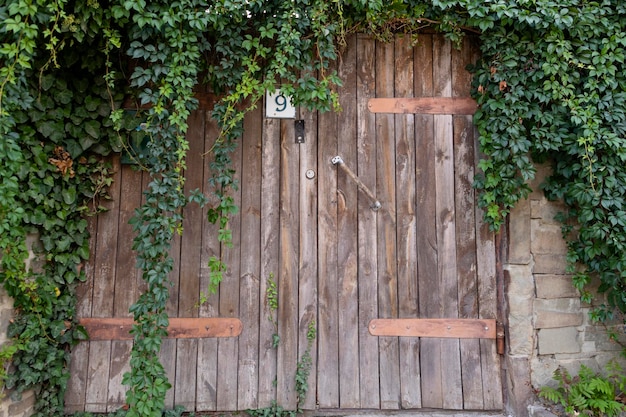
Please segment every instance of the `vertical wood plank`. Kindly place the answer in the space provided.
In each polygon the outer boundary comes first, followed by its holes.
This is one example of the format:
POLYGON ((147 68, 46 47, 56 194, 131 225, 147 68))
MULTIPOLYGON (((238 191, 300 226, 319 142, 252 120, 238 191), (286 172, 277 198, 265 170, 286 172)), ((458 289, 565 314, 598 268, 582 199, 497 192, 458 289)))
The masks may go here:
MULTIPOLYGON (((377 217, 378 316, 382 318, 398 318, 397 279, 397 271, 395 197, 396 188, 395 179, 395 133, 394 114, 376 114, 376 196, 383 206, 377 217)), ((381 409, 395 409, 399 408, 400 394, 399 343, 398 337, 379 337, 380 397, 381 409)), ((394 70, 395 64, 394 43, 384 43, 378 42, 376 46, 376 96, 381 97, 394 97, 394 70)))
MULTIPOLYGON (((359 269, 358 273, 359 291, 359 350, 360 372, 360 395, 362 408, 380 408, 379 362, 378 351, 378 338, 369 335, 367 327, 370 320, 378 317, 377 260, 377 216, 370 208, 371 203, 366 196, 358 194, 358 259, 359 269)), ((375 43, 373 39, 359 34, 357 40, 357 118, 358 122, 357 145, 357 169, 353 169, 368 188, 376 193, 376 117, 368 112, 367 100, 375 96, 375 43)))
MULTIPOLYGON (((454 134, 456 218, 457 268, 459 299, 459 318, 478 318, 478 308, 475 219, 475 211, 467 209, 473 207, 475 199, 473 184, 474 174, 474 129, 471 116, 454 116, 453 126, 454 134)), ((462 373, 461 371, 464 409, 483 409, 482 373, 481 368, 480 343, 477 339, 460 339, 462 373)), ((471 75, 465 68, 471 61, 470 39, 465 38, 461 49, 452 49, 452 97, 466 97, 470 95, 471 75)))
MULTIPOLYGON (((396 134, 396 168, 397 248, 399 317, 418 317, 417 254, 416 237, 415 194, 415 115, 395 115, 396 134)), ((414 338, 400 338, 399 343, 400 387, 400 407, 405 408, 421 408, 419 356, 419 340, 414 338)), ((412 43, 409 36, 398 36, 395 41, 395 97, 413 97, 414 64, 412 43)))
MULTIPOLYGON (((299 216, 300 220, 299 233, 300 237, 299 246, 299 283, 298 287, 299 301, 299 322, 298 353, 300 361, 307 350, 309 342, 307 336, 309 325, 314 324, 317 329, 318 317, 318 294, 317 290, 318 280, 318 210, 317 175, 319 171, 317 161, 318 144, 317 125, 317 113, 306 111, 301 116, 305 124, 305 143, 298 145, 300 152, 300 189, 299 216), (315 178, 309 178, 306 173, 311 170, 314 172, 315 178)), ((316 407, 317 375, 317 340, 313 340, 311 345, 310 352, 312 362, 309 376, 307 380, 308 390, 306 397, 298 399, 300 408, 314 411, 316 407)))
MULTIPOLYGON (((65 413, 83 412, 85 408, 85 393, 87 384, 88 374, 89 342, 82 342, 72 348, 69 371, 70 375, 65 397, 65 413)), ((93 216, 88 219, 89 245, 90 251, 89 258, 84 264, 85 281, 78 284, 76 291, 76 316, 79 318, 90 317, 92 309, 92 300, 94 281, 94 261, 96 249, 98 216, 93 216)))
MULTIPOLYGON (((113 182, 110 190, 111 200, 102 203, 109 210, 99 215, 96 245, 96 255, 94 261, 94 282, 91 317, 110 317, 113 313, 113 297, 115 285, 115 277, 117 254, 118 224, 120 208, 121 169, 119 156, 112 157, 113 182)), ((111 353, 111 341, 91 341, 89 348, 89 360, 85 410, 89 412, 107 412, 108 387, 111 353)))
MULTIPOLYGON (((141 197, 142 173, 133 169, 130 165, 121 166, 120 185, 120 206, 118 228, 116 274, 113 299, 113 317, 125 317, 130 316, 129 309, 135 300, 136 277, 135 270, 136 258, 132 248, 134 232, 129 222, 134 214, 134 210, 141 204, 141 197)), ((123 374, 130 370, 129 360, 132 347, 132 341, 112 341, 111 350, 111 366, 109 378, 107 411, 111 412, 117 410, 125 404, 126 386, 122 385, 123 374)))
POLYGON ((338 262, 337 257, 338 251, 337 228, 337 178, 344 174, 337 174, 337 167, 331 164, 331 160, 337 153, 338 132, 337 115, 333 112, 319 114, 319 136, 320 168, 319 183, 320 197, 318 238, 320 243, 319 248, 319 334, 318 341, 319 357, 324 359, 319 362, 318 386, 317 399, 321 408, 335 408, 339 406, 339 362, 340 358, 339 345, 338 288, 338 262))
MULTIPOLYGON (((358 224, 357 219, 357 187, 346 175, 331 176, 336 179, 337 195, 330 194, 333 189, 331 184, 326 185, 320 184, 320 201, 328 193, 328 205, 337 204, 337 235, 335 244, 337 248, 338 309, 339 351, 339 403, 341 408, 360 408, 359 356, 355 353, 359 351, 359 317, 357 247, 358 224)), ((338 69, 340 77, 343 81, 343 86, 339 91, 342 110, 338 115, 337 129, 340 134, 337 146, 338 153, 349 167, 357 167, 357 77, 356 73, 357 57, 357 35, 351 35, 346 39, 347 45, 338 69)), ((327 146, 320 143, 320 166, 328 162, 330 152, 326 153, 327 146)), ((326 238, 334 236, 332 231, 326 238)), ((320 238, 322 249, 324 243, 320 238)))
POLYGON ((280 246, 278 286, 279 297, 278 314, 278 332, 280 339, 277 355, 277 403, 286 409, 295 409, 297 400, 294 388, 294 379, 298 358, 298 299, 299 225, 299 195, 300 189, 299 166, 299 150, 294 141, 294 129, 292 120, 283 120, 281 124, 280 187, 280 246))
MULTIPOLYGON (((198 317, 198 307, 199 297, 202 230, 198 225, 202 223, 202 209, 197 203, 190 203, 183 209, 183 233, 181 239, 179 265, 178 317, 198 317)), ((196 391, 198 344, 198 339, 181 339, 176 341, 176 362, 175 383, 173 384, 175 405, 183 406, 185 410, 194 411, 196 402, 196 391)), ((188 120, 188 129, 186 138, 189 143, 189 149, 187 153, 184 190, 186 195, 190 194, 192 190, 201 190, 203 183, 203 167, 202 154, 204 150, 204 111, 197 110, 192 112, 188 120)))
MULTIPOLYGON (((232 216, 229 222, 229 226, 232 232, 232 248, 222 247, 222 258, 227 267, 220 287, 219 312, 220 317, 239 317, 239 294, 241 227, 241 211, 232 216)), ((218 355, 217 392, 217 409, 221 411, 233 411, 237 409, 237 397, 238 391, 237 387, 238 367, 238 340, 234 338, 218 339, 218 355)), ((238 184, 241 184, 242 161, 242 147, 240 142, 232 155, 232 167, 235 172, 235 178, 238 184)), ((231 188, 230 193, 236 206, 241 208, 241 186, 236 190, 231 188)))
MULTIPOLYGON (((477 239, 476 246, 479 310, 479 318, 498 318, 498 302, 497 295, 498 291, 497 270, 497 264, 494 233, 489 230, 489 226, 484 221, 484 213, 475 200, 476 235, 477 239)), ((488 410, 499 410, 503 408, 503 400, 501 366, 500 358, 496 349, 496 342, 492 340, 480 340, 480 350, 482 370, 483 398, 483 409, 488 410)), ((479 44, 474 37, 470 47, 471 62, 477 62, 480 56, 479 44)), ((473 132, 475 158, 474 162, 476 171, 480 156, 480 150, 477 131, 474 127, 473 132)))
MULTIPOLYGON (((436 199, 438 254, 439 258, 438 275, 441 285, 442 318, 458 318, 458 284, 456 274, 456 246, 455 223, 454 188, 454 158, 452 120, 452 115, 434 115, 436 151, 437 155, 436 164, 436 179, 437 195, 436 199)), ((460 344, 458 339, 441 340, 442 352, 442 374, 444 391, 443 406, 448 409, 461 409, 463 405, 461 380, 457 377, 461 374, 460 359, 460 344)), ((442 36, 436 36, 433 45, 433 72, 435 95, 447 97, 451 96, 451 43, 442 36)))
MULTIPOLYGON (((438 268, 436 218, 435 148, 434 133, 434 115, 415 115, 416 165, 416 195, 418 287, 420 318, 441 318, 441 297, 437 272, 438 268)), ((420 339, 420 365, 422 406, 430 408, 443 408, 443 399, 441 365, 441 341, 436 339, 420 339)), ((414 51, 414 85, 416 97, 424 97, 433 96, 433 35, 421 34, 414 51)))
MULTIPOLYGON (((171 244, 170 250, 168 252, 174 261, 173 267, 168 276, 172 285, 169 289, 169 299, 166 305, 166 311, 169 317, 178 317, 180 286, 180 270, 181 238, 178 234, 174 234, 171 244)), ((163 366, 172 388, 167 391, 165 399, 165 407, 169 408, 173 408, 175 403, 176 381, 177 353, 177 341, 173 339, 166 339, 162 341, 159 359, 163 366)), ((147 283, 142 277, 142 272, 138 271, 138 290, 137 299, 147 288, 147 283)), ((146 190, 151 177, 145 171, 143 176, 144 186, 146 190)))
POLYGON ((261 170, 261 216, 263 220, 261 224, 261 259, 260 306, 259 329, 259 382, 258 407, 263 408, 270 406, 276 398, 277 362, 277 351, 272 345, 273 336, 278 330, 269 318, 277 319, 277 312, 271 310, 268 304, 267 296, 268 280, 272 279, 277 282, 279 267, 279 249, 280 187, 280 119, 265 119, 263 123, 262 163, 261 170))
MULTIPOLYGON (((196 411, 217 411, 217 361, 218 339, 200 339, 198 347, 196 411)), ((219 257, 221 253, 219 242, 217 238, 218 226, 209 222, 207 218, 208 205, 202 212, 202 246, 200 272, 200 291, 208 299, 200 306, 199 317, 219 317, 219 292, 209 293, 210 274, 209 259, 213 256, 219 257)), ((216 121, 211 116, 209 109, 205 113, 204 155, 203 170, 203 192, 209 199, 209 204, 216 204, 216 199, 213 194, 215 190, 207 183, 211 175, 209 166, 212 156, 210 152, 218 135, 218 127, 216 121)))
POLYGON ((260 259, 261 253, 260 242, 261 220, 261 179, 262 107, 248 114, 244 121, 244 131, 242 143, 243 160, 242 173, 241 229, 246 232, 241 235, 240 300, 240 318, 244 326, 242 333, 239 338, 238 410, 257 409, 258 395, 259 326, 255 324, 259 321, 260 275, 260 259))

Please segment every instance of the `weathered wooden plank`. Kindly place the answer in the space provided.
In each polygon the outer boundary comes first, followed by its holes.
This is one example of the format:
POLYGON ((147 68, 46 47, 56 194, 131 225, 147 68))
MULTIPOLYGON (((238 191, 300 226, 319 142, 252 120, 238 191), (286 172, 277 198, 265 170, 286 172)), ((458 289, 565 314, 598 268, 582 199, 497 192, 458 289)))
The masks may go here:
MULTIPOLYGON (((173 267, 168 276, 172 286, 168 290, 169 294, 169 298, 166 304, 166 311, 169 317, 177 317, 178 313, 180 293, 180 268, 181 236, 175 232, 168 253, 174 261, 173 267)), ((174 388, 169 389, 166 394, 165 401, 165 407, 170 408, 174 408, 177 359, 177 339, 165 339, 162 342, 159 354, 159 359, 163 366, 169 381, 174 388)), ((142 293, 147 291, 148 286, 147 282, 143 279, 143 271, 138 271, 138 291, 137 298, 142 293)), ((148 172, 143 172, 143 190, 147 189, 151 178, 148 172)), ((146 199, 144 194, 143 199, 146 199)))
POLYGON ((276 283, 279 269, 279 232, 280 180, 280 170, 277 166, 280 160, 280 119, 264 119, 262 148, 261 187, 261 236, 260 240, 261 248, 260 260, 261 265, 259 336, 259 384, 258 405, 262 408, 269 407, 276 398, 277 358, 277 351, 273 346, 273 336, 278 330, 275 326, 277 312, 271 309, 267 299, 268 279, 276 283))
MULTIPOLYGON (((396 168, 397 246, 397 262, 399 317, 418 317, 417 254, 416 218, 415 213, 416 200, 415 187, 415 115, 395 115, 396 137, 396 168)), ((421 407, 419 348, 419 339, 399 339, 400 397, 400 407, 407 409, 421 407)), ((412 97, 414 93, 414 69, 413 46, 409 36, 397 36, 395 40, 395 84, 394 88, 396 97, 412 97)))
MULTIPOLYGON (((395 143, 395 129, 394 116, 390 114, 376 114, 376 195, 383 205, 384 211, 378 216, 377 227, 378 305, 379 317, 392 318, 398 317, 398 296, 396 238, 396 224, 395 143)), ((380 408, 385 409, 399 409, 400 390, 399 341, 397 337, 383 337, 379 339, 380 383, 380 408)), ((379 43, 376 46, 376 94, 379 96, 394 97, 394 70, 395 64, 394 43, 379 43)))
MULTIPOLYGON (((228 317, 235 318, 239 316, 240 265, 241 223, 241 211, 231 217, 229 224, 232 234, 232 248, 222 246, 222 260, 227 266, 220 288, 219 311, 221 317, 228 317)), ((238 367, 238 339, 218 339, 218 352, 217 359, 218 363, 217 384, 217 409, 223 411, 233 411, 237 409, 237 397, 238 391, 237 387, 238 367)), ((234 176, 237 183, 241 185, 242 161, 242 147, 238 146, 232 154, 232 168, 235 172, 234 176)), ((233 202, 237 207, 241 207, 241 186, 236 189, 232 188, 229 192, 233 198, 233 202)))
POLYGON ((292 119, 281 121, 280 174, 280 246, 278 285, 278 332, 280 339, 277 355, 277 403, 287 409, 295 409, 297 400, 294 384, 294 377, 296 372, 298 357, 298 302, 299 228, 299 197, 300 187, 299 164, 299 147, 294 141, 294 127, 292 119))
POLYGON ((471 115, 475 113, 477 109, 477 103, 472 97, 416 97, 412 98, 398 97, 396 98, 376 98, 368 100, 368 107, 371 112, 376 113, 425 114, 442 115, 471 115))
MULTIPOLYGON (((180 244, 180 252, 175 259, 180 259, 179 265, 178 292, 178 317, 198 317, 198 312, 200 277, 201 249, 202 241, 201 228, 196 226, 202 223, 202 209, 197 203, 186 204, 183 210, 183 231, 180 244)), ((173 387, 175 403, 189 411, 195 410, 196 396, 196 381, 198 346, 198 341, 194 339, 176 340, 176 362, 175 381, 173 387)), ((186 136, 189 146, 186 161, 184 192, 187 196, 194 190, 202 189, 203 182, 203 164, 202 155, 204 151, 204 111, 198 110, 193 112, 188 119, 189 127, 186 136)))
POLYGON ((240 319, 247 324, 239 338, 238 409, 256 409, 258 402, 258 385, 259 329, 257 323, 259 319, 260 275, 260 258, 261 250, 260 246, 261 212, 261 171, 262 121, 263 109, 260 108, 248 114, 244 121, 244 131, 242 143, 243 160, 242 169, 242 197, 241 206, 242 228, 241 245, 240 274, 240 319))
MULTIPOLYGON (((436 192, 435 169, 434 115, 415 115, 416 185, 417 249, 419 313, 422 318, 442 318, 439 283, 437 279, 438 262, 437 253, 436 213, 435 196, 436 192)), ((430 408, 443 408, 441 364, 441 341, 436 339, 425 339, 420 341, 420 369, 422 406, 430 408)), ((421 34, 414 51, 414 85, 416 97, 433 95, 433 35, 421 34)))
MULTIPOLYGON (((494 233, 489 230, 489 225, 484 222, 484 212, 475 201, 476 236, 477 240, 476 247, 479 307, 479 317, 494 317, 499 318, 498 301, 498 293, 497 264, 494 233)), ((490 340, 480 340, 483 392, 484 401, 483 406, 485 410, 501 410, 503 406, 503 399, 500 357, 497 352, 496 343, 490 340)), ((480 50, 476 38, 472 36, 471 48, 471 60, 476 63, 480 57, 480 50)), ((478 134, 475 128, 473 129, 474 137, 475 167, 477 167, 480 157, 480 147, 478 143, 478 134)))
MULTIPOLYGON (((129 222, 134 214, 134 210, 141 204, 142 176, 141 172, 135 170, 130 166, 125 165, 121 167, 119 213, 117 248, 116 274, 113 298, 113 317, 130 317, 129 309, 135 300, 136 294, 136 275, 128 272, 134 271, 136 263, 135 254, 132 248, 134 234, 129 222)), ((125 405, 125 395, 127 387, 122 384, 123 374, 130 370, 129 360, 133 342, 126 340, 114 340, 111 346, 111 364, 109 376, 107 411, 112 412, 125 405)))
MULTIPOLYGON (((182 339, 185 338, 223 338, 238 337, 242 330, 243 325, 238 318, 176 318, 174 317, 169 319, 168 334, 168 338, 182 339)), ((121 318, 117 317, 104 318, 96 317, 90 318, 83 318, 79 320, 80 324, 84 326, 88 333, 91 341, 106 340, 132 340, 132 335, 129 333, 134 322, 132 318, 125 317, 121 318)))
MULTIPOLYGON (((217 407, 217 359, 218 339, 212 338, 199 340, 198 348, 196 408, 197 411, 215 411, 217 407)), ((202 246, 200 272, 200 290, 204 299, 199 310, 199 317, 219 317, 219 291, 209 293, 210 274, 209 259, 213 256, 220 257, 221 249, 217 237, 218 225, 209 222, 207 218, 208 205, 203 209, 201 226, 202 230, 202 246)), ((218 127, 216 121, 211 118, 210 111, 211 107, 206 109, 205 118, 203 185, 203 193, 210 198, 210 204, 216 204, 216 199, 213 195, 214 190, 208 183, 208 179, 211 175, 209 161, 212 157, 211 150, 218 135, 218 127)))
MULTIPOLYGON (((495 267, 496 263, 494 237, 487 224, 483 222, 483 213, 476 204, 477 236, 477 269, 479 280, 478 284, 480 317, 497 317, 497 295, 495 267)), ((495 341, 484 340, 480 342, 484 404, 484 410, 490 410, 503 409, 502 388, 500 368, 500 358, 497 353, 495 341)))
POLYGON ((319 187, 318 231, 319 247, 318 259, 319 265, 319 327, 318 343, 319 357, 323 359, 319 364, 317 400, 321 408, 339 408, 339 397, 340 393, 339 382, 339 363, 340 359, 339 350, 340 339, 339 335, 338 282, 340 278, 338 271, 337 203, 337 179, 345 176, 345 172, 339 172, 337 167, 331 163, 331 159, 337 155, 337 144, 339 135, 337 117, 334 112, 320 113, 318 121, 320 164, 318 181, 319 187))
MULTIPOLYGON (((357 186, 345 175, 330 176, 336 181, 336 194, 332 193, 333 188, 331 184, 325 185, 320 182, 320 205, 323 198, 329 198, 326 202, 331 208, 334 203, 337 207, 337 232, 326 235, 326 244, 330 244, 328 239, 335 239, 334 244, 337 248, 337 265, 339 352, 351 352, 339 355, 339 404, 341 408, 358 408, 360 404, 359 355, 355 354, 359 349, 359 332, 357 242, 358 225, 357 220, 357 186)), ((337 152, 349 166, 357 167, 357 113, 356 92, 357 38, 355 34, 346 38, 346 46, 338 71, 344 85, 339 91, 340 103, 343 110, 337 115, 338 137, 337 152)), ((327 145, 320 145, 320 166, 327 162, 329 155, 326 151, 327 145)), ((324 267, 320 261, 320 270, 324 267)))
MULTIPOLYGON (((441 289, 442 317, 451 318, 458 317, 458 285, 456 273, 456 248, 454 190, 454 163, 452 115, 434 115, 436 156, 435 175, 437 194, 436 201, 438 257, 439 255, 438 274, 441 289)), ((460 360, 460 345, 458 340, 448 339, 441 341, 442 351, 442 374, 444 391, 443 406, 448 409, 461 409, 463 405, 463 397, 461 381, 458 377, 461 371, 460 360)), ((439 36, 434 38, 433 47, 433 75, 435 95, 451 96, 451 42, 439 36)))
MULTIPOLYGON (((117 256, 118 224, 120 208, 121 169, 119 156, 112 157, 113 182, 109 192, 112 200, 103 202, 108 211, 99 215, 94 264, 94 283, 91 316, 98 317, 113 316, 113 306, 114 298, 110 295, 114 293, 117 256)), ((89 361, 85 411, 92 412, 107 412, 108 386, 110 366, 111 345, 110 341, 89 342, 89 361)))
POLYGON ((375 319, 371 321, 368 327, 371 334, 377 336, 427 337, 432 338, 459 338, 482 339, 496 339, 496 319, 444 319, 446 318, 436 319, 398 318, 396 319, 375 319))
MULTIPOLYGON (((81 412, 85 410, 85 394, 88 376, 89 343, 82 343, 72 348, 69 372, 70 376, 65 397, 65 413, 81 412)), ((93 216, 88 219, 88 231, 90 235, 89 243, 90 253, 89 258, 84 265, 85 281, 78 284, 76 291, 76 317, 87 317, 91 315, 92 298, 94 281, 94 263, 97 235, 97 216, 93 216)))
MULTIPOLYGON (((484 212, 476 203, 477 262, 479 313, 479 317, 497 317, 497 291, 495 237, 493 233, 489 230, 489 226, 483 220, 484 212)), ((481 356, 484 410, 499 409, 503 408, 502 386, 500 368, 500 359, 496 349, 496 341, 480 341, 481 356)))
MULTIPOLYGON (((358 241, 359 325, 360 396, 362 408, 380 408, 380 400, 378 339, 368 336, 367 325, 371 319, 378 317, 377 264, 377 216, 370 208, 370 201, 358 194, 358 241)), ((375 146, 376 118, 367 109, 367 100, 375 95, 375 41, 369 37, 358 35, 357 40, 357 160, 359 177, 372 191, 376 191, 376 159, 375 146)))
MULTIPOLYGON (((457 269, 459 300, 459 318, 479 318, 478 309, 475 219, 475 210, 469 210, 475 203, 473 183, 474 177, 474 129, 471 116, 455 116, 453 121, 454 137, 455 190, 457 255, 457 269)), ((479 410, 483 408, 483 397, 480 346, 480 340, 460 340, 463 394, 463 408, 479 410)), ((465 38, 461 49, 452 49, 452 96, 466 96, 470 95, 471 75, 465 68, 471 61, 470 42, 465 38)))
MULTIPOLYGON (((298 145, 300 152, 300 187, 299 216, 300 220, 299 231, 299 246, 300 250, 299 265, 299 285, 298 289, 299 299, 298 355, 301 360, 309 344, 307 337, 308 327, 319 323, 318 314, 318 208, 317 175, 319 171, 317 160, 318 144, 317 113, 307 111, 300 114, 305 124, 305 143, 298 145), (310 174, 311 170, 314 174, 312 179, 310 174)), ((299 408, 311 410, 316 409, 317 399, 315 394, 317 390, 317 340, 313 340, 310 352, 312 362, 309 376, 307 380, 308 392, 305 398, 299 398, 299 408)))

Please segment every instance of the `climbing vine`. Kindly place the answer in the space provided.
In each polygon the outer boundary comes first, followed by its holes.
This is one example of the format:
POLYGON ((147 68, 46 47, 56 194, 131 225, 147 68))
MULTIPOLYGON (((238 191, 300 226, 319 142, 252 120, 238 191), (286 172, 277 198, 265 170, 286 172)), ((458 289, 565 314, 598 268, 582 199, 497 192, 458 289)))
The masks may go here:
MULTIPOLYGON (((169 320, 165 312, 172 261, 167 252, 175 233, 182 233, 182 208, 187 204, 208 204, 209 220, 219 225, 217 238, 225 249, 233 242, 227 222, 237 209, 231 194, 237 186, 230 158, 242 133, 244 114, 258 105, 266 90, 279 87, 293 98, 294 105, 322 111, 339 110, 336 88, 342 82, 329 64, 338 59, 347 34, 360 31, 384 40, 401 31, 419 40, 419 31, 425 27, 442 31, 455 43, 468 31, 479 32, 482 57, 473 67, 473 93, 480 106, 475 116, 483 157, 476 183, 487 222, 497 231, 514 205, 529 194, 536 163, 550 163, 554 172, 543 186, 547 196, 564 200, 568 208, 561 218, 569 247, 570 272, 585 301, 592 301, 587 286, 595 275, 607 300, 592 316, 602 322, 626 311, 626 75, 622 70, 626 42, 626 5, 617 0, 492 0, 391 0, 179 0, 170 2, 141 0, 17 0, 0 4, 0 281, 15 301, 16 318, 10 327, 11 344, 0 356, 14 364, 5 382, 17 392, 36 387, 38 415, 62 414, 70 347, 86 336, 75 321, 75 284, 85 278, 82 268, 90 252, 86 215, 96 213, 112 176, 102 157, 128 147, 129 137, 148 136, 146 152, 138 155, 138 166, 151 176, 144 201, 132 220, 138 265, 149 288, 131 308, 136 322, 130 372, 125 375, 130 416, 160 416, 169 384, 157 355, 169 320), (197 106, 193 90, 200 85, 221 97, 212 112, 221 132, 208 156, 213 175, 209 180, 214 195, 184 194, 187 117, 197 106), (27 269, 27 234, 37 235, 39 263, 27 269), (135 112, 125 112, 122 103, 132 103, 135 112), (145 122, 145 130, 138 132, 139 117, 145 122)), ((227 267, 218 256, 210 259, 211 291, 216 289, 227 267)))

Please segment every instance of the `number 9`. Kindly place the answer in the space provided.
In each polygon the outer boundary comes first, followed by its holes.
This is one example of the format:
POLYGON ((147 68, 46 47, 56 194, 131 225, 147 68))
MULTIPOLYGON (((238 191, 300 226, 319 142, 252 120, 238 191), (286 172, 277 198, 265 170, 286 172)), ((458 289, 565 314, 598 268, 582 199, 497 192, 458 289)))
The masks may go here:
POLYGON ((276 111, 279 112, 285 111, 287 107, 288 102, 286 97, 281 93, 275 97, 276 111))

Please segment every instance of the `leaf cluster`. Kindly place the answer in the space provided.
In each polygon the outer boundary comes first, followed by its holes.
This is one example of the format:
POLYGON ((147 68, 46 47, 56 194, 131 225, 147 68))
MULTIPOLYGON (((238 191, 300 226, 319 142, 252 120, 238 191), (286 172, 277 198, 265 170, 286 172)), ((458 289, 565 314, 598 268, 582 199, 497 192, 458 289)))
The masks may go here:
POLYGON ((620 415, 621 412, 626 411, 626 405, 619 400, 623 395, 626 385, 626 379, 619 364, 613 362, 607 365, 607 375, 596 374, 588 367, 581 365, 578 376, 571 376, 567 370, 561 367, 556 370, 553 377, 558 383, 557 387, 542 387, 539 396, 555 404, 561 405, 568 416, 586 415, 591 416, 605 416, 610 417, 620 415))

